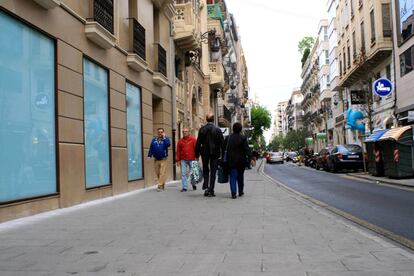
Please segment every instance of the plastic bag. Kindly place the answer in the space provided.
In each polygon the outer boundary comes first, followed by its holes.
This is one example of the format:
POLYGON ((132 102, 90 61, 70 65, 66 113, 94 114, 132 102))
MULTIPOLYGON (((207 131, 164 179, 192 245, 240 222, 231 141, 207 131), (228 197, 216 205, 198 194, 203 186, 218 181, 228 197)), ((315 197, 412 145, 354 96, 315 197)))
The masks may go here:
POLYGON ((190 178, 191 184, 194 185, 198 184, 199 183, 203 180, 203 176, 202 169, 199 162, 197 161, 193 161, 191 165, 190 178))

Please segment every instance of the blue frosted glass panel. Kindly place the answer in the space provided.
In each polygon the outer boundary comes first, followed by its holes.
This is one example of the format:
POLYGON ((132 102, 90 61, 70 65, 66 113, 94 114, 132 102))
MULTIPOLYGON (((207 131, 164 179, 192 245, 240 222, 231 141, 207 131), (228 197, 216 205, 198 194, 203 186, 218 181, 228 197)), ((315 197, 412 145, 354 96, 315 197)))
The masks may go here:
POLYGON ((142 160, 141 121, 141 92, 139 88, 126 82, 126 92, 127 96, 126 100, 127 108, 127 126, 128 168, 128 180, 134 180, 143 178, 142 169, 142 160))
POLYGON ((92 62, 84 58, 84 99, 85 153, 86 181, 86 187, 89 188, 110 184, 109 143, 108 120, 108 74, 106 70, 92 62))
POLYGON ((56 192, 55 113, 55 46, 54 41, 0 11, 0 202, 4 202, 51 194, 56 192))

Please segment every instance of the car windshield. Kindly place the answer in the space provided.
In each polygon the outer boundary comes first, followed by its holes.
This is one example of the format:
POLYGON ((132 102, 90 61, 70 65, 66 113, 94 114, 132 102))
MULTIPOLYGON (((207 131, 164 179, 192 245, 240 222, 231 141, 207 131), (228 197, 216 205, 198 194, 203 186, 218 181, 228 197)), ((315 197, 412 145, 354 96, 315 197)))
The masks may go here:
POLYGON ((358 145, 345 145, 343 146, 345 150, 349 152, 358 153, 362 152, 362 148, 358 145))

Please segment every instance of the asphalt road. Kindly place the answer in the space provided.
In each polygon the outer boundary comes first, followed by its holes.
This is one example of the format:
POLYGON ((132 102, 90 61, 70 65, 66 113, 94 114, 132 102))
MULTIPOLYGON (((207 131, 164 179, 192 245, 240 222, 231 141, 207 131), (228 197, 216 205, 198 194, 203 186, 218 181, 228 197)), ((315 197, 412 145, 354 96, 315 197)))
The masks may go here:
POLYGON ((295 190, 352 215, 407 239, 414 240, 414 191, 410 191, 393 187, 383 186, 371 183, 345 178, 339 175, 316 170, 305 167, 300 167, 291 164, 277 165, 270 165, 266 164, 264 171, 274 179, 295 190))

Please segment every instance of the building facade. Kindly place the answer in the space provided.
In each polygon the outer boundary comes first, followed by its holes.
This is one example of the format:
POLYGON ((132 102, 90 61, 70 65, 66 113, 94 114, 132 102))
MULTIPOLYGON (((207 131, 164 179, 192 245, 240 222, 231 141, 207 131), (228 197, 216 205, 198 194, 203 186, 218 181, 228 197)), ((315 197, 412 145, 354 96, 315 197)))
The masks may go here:
MULTIPOLYGON (((0 56, 0 140, 2 146, 0 188, 0 221, 11 219, 126 192, 155 184, 154 162, 143 162, 151 140, 157 128, 163 127, 168 137, 172 135, 172 104, 175 100, 174 87, 174 42, 170 32, 175 11, 171 1, 153 0, 120 1, 78 0, 1 0, 0 5, 0 42, 2 50, 0 56)), ((171 149, 166 180, 172 180, 172 151, 171 149)))
POLYGON ((302 102, 304 98, 304 97, 300 89, 295 89, 292 93, 287 105, 286 109, 287 125, 288 131, 293 130, 299 130, 303 128, 304 126, 304 112, 302 108, 302 102))
MULTIPOLYGON (((338 3, 337 13, 338 25, 338 39, 339 79, 339 86, 343 88, 344 98, 346 101, 344 109, 348 109, 362 111, 365 115, 366 134, 378 129, 388 128, 397 124, 394 113, 395 92, 387 97, 380 97, 373 94, 372 87, 374 81, 379 78, 386 78, 394 83, 394 73, 392 69, 394 66, 392 56, 392 48, 391 5, 391 1, 354 1, 340 0, 338 3)), ((346 143, 360 143, 360 137, 361 133, 347 128, 346 133, 346 143)))
POLYGON ((284 136, 287 134, 288 128, 288 122, 287 115, 286 110, 287 112, 288 101, 282 101, 284 102, 279 102, 275 111, 274 110, 273 123, 273 137, 284 136))
POLYGON ((398 119, 400 125, 412 124, 412 120, 408 116, 409 111, 414 111, 414 96, 412 92, 414 88, 414 74, 412 73, 414 62, 414 40, 412 27, 414 22, 414 0, 392 0, 393 13, 392 18, 394 30, 393 37, 394 44, 395 76, 397 93, 396 106, 396 112, 398 119))

